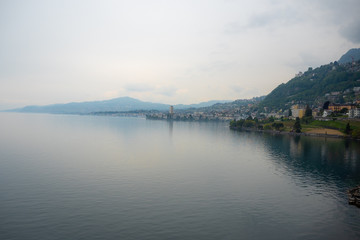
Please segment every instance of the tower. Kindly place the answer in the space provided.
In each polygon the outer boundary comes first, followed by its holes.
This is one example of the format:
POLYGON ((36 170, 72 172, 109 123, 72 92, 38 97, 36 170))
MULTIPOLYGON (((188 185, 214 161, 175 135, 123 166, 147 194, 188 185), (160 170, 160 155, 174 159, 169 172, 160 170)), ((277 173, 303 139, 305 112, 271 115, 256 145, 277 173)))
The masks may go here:
POLYGON ((169 115, 170 119, 173 119, 174 111, 174 107, 172 106, 170 106, 169 111, 169 115))

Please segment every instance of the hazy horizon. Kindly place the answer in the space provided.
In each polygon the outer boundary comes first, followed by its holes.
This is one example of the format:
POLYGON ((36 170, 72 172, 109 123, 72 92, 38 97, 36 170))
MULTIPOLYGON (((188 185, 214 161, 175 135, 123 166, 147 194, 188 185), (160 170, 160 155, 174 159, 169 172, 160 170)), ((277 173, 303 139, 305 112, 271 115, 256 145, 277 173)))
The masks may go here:
POLYGON ((31 105, 45 105, 61 103, 103 100, 126 96, 148 102, 172 104, 191 104, 215 100, 226 100, 247 99, 267 94, 280 84, 288 81, 298 72, 317 67, 337 60, 350 49, 360 47, 360 4, 355 0, 323 0, 292 2, 281 0, 263 0, 249 3, 235 0, 212 1, 145 1, 141 0, 129 1, 46 1, 42 0, 16 1, 0 1, 0 31, 3 36, 0 40, 0 110, 31 105))
POLYGON ((175 104, 169 104, 165 102, 159 102, 143 101, 139 99, 134 98, 127 96, 122 96, 118 97, 115 97, 110 99, 98 100, 83 101, 69 102, 62 102, 50 104, 27 105, 26 105, 13 108, 4 109, 0 109, 0 111, 5 111, 3 112, 21 109, 27 107, 32 107, 34 106, 39 107, 43 107, 55 105, 62 105, 78 103, 82 103, 101 102, 111 101, 113 100, 130 98, 131 99, 140 101, 145 103, 149 103, 167 105, 171 106, 171 105, 175 106, 180 105, 189 106, 194 105, 208 103, 212 103, 213 105, 213 102, 218 103, 231 102, 234 100, 215 100, 217 99, 206 101, 198 102, 187 104, 181 104, 183 103, 175 104))

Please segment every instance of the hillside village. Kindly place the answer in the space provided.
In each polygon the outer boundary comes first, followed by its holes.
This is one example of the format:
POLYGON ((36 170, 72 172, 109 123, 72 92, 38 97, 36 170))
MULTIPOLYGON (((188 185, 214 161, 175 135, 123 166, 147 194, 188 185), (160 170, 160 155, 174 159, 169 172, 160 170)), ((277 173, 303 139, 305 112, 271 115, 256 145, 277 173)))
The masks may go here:
MULTIPOLYGON (((334 117, 341 118, 355 119, 360 118, 360 61, 350 63, 341 64, 335 63, 320 67, 330 69, 326 75, 332 75, 337 69, 341 69, 340 73, 344 79, 351 77, 356 78, 355 82, 352 78, 347 84, 348 88, 341 89, 344 82, 336 76, 340 81, 334 89, 337 91, 326 92, 321 95, 316 95, 311 99, 294 99, 294 94, 287 98, 291 99, 288 102, 282 103, 276 99, 275 101, 278 105, 273 104, 274 100, 270 98, 272 93, 278 91, 276 88, 268 97, 260 97, 247 100, 238 100, 230 103, 216 104, 210 107, 179 110, 173 108, 167 113, 158 112, 147 115, 148 118, 155 119, 166 119, 192 121, 224 121, 237 120, 250 118, 264 119, 272 117, 276 119, 286 118, 295 119, 297 117, 301 118, 305 116, 306 107, 311 107, 312 115, 315 119, 326 121, 330 120, 334 117), (343 75, 344 71, 347 75, 343 75)), ((295 77, 292 81, 322 81, 316 79, 316 70, 309 69, 306 73, 299 72, 295 77)), ((283 88, 281 84, 278 88, 283 88)), ((286 90, 280 89, 284 93, 286 90)), ((303 93, 299 90, 298 94, 303 93)), ((280 100, 283 100, 287 97, 284 97, 280 100)))
MULTIPOLYGON (((272 117, 275 119, 289 118, 294 120, 298 117, 301 118, 305 116, 306 109, 309 105, 299 104, 293 104, 289 109, 267 112, 267 108, 265 106, 263 111, 257 109, 255 100, 253 103, 249 103, 240 107, 236 107, 231 109, 211 110, 211 107, 207 110, 200 111, 196 110, 184 110, 176 112, 171 106, 169 112, 169 113, 158 112, 149 114, 146 115, 148 119, 164 119, 186 121, 227 121, 245 119, 249 118, 266 119, 272 117)), ((342 103, 328 101, 323 104, 326 106, 312 106, 311 111, 312 111, 312 115, 316 120, 327 121, 331 120, 335 117, 339 118, 354 119, 360 119, 360 100, 356 100, 352 102, 342 103)), ((360 87, 354 87, 354 92, 358 98, 356 99, 360 99, 360 87)), ((329 96, 334 96, 342 94, 341 92, 332 92, 329 96)))
POLYGON ((269 130, 274 131, 287 132, 325 134, 331 133, 335 136, 351 136, 354 138, 360 138, 360 60, 355 61, 353 57, 352 60, 343 63, 335 62, 314 69, 310 68, 305 72, 298 72, 295 77, 285 84, 280 85, 272 91, 269 95, 246 100, 239 100, 229 103, 216 104, 211 107, 177 110, 171 105, 168 113, 160 112, 153 113, 145 115, 149 119, 162 119, 180 121, 229 121, 231 129, 251 129, 259 131, 269 130))

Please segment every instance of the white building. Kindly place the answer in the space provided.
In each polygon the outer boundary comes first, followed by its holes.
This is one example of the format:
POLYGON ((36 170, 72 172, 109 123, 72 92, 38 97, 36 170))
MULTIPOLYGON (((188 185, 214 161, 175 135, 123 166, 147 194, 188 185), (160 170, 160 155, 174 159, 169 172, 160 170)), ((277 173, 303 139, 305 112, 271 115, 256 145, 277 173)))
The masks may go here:
POLYGON ((360 91, 360 87, 354 87, 353 90, 355 92, 359 92, 360 91))
POLYGON ((327 117, 331 115, 332 111, 330 110, 324 110, 322 117, 327 117))
POLYGON ((360 108, 356 108, 354 109, 350 109, 348 112, 348 114, 349 118, 360 118, 360 108))

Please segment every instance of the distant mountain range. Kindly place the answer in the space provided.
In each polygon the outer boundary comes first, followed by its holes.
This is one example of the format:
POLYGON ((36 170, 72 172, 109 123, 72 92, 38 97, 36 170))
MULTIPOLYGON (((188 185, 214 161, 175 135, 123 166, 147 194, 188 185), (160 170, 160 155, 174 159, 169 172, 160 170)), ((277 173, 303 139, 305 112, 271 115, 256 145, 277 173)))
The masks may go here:
MULTIPOLYGON (((101 101, 79 102, 75 102, 63 104, 56 104, 41 106, 26 106, 26 107, 9 110, 7 111, 16 112, 39 113, 66 114, 87 114, 95 112, 121 112, 141 110, 150 110, 167 111, 170 105, 166 104, 147 102, 141 101, 133 98, 127 97, 122 97, 113 99, 101 101)), ((182 104, 174 105, 174 109, 178 109, 194 108, 207 107, 213 105, 217 103, 221 103, 232 102, 229 100, 211 100, 213 101, 204 102, 196 104, 186 105, 182 104)))
MULTIPOLYGON (((245 106, 254 106, 261 111, 266 107, 270 110, 288 109, 293 104, 299 103, 313 105, 320 105, 322 102, 330 100, 333 102, 344 102, 351 101, 358 97, 360 84, 360 49, 351 49, 337 61, 314 69, 310 68, 305 72, 297 74, 297 76, 289 81, 278 86, 269 95, 250 99, 241 99, 233 101, 227 100, 214 100, 197 104, 184 105, 182 104, 174 105, 175 110, 193 109, 190 111, 201 111, 205 112, 229 110, 230 109, 239 109, 245 106)), ((169 104, 146 102, 128 97, 122 97, 109 100, 85 102, 75 102, 63 104, 57 104, 42 106, 28 106, 21 108, 9 110, 15 112, 47 113, 64 114, 87 114, 97 112, 121 112, 145 110, 150 110, 165 111, 169 110, 169 104)))

